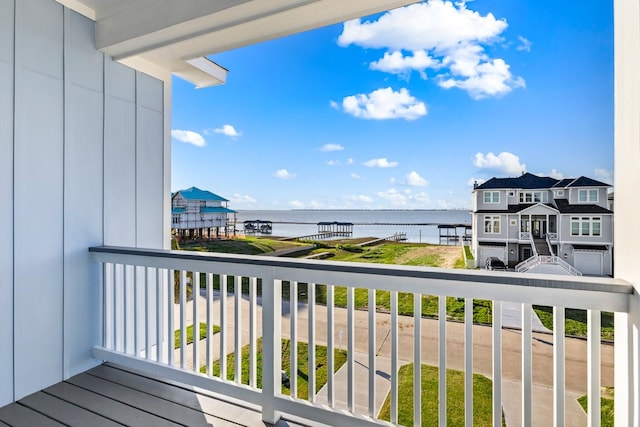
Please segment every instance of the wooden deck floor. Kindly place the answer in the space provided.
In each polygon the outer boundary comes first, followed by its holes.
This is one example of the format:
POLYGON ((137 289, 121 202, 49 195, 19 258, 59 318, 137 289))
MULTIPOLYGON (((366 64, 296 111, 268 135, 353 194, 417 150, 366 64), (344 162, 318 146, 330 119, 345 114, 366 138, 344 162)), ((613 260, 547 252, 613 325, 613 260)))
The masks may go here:
MULTIPOLYGON (((24 398, 13 404, 0 408, 0 426, 50 427, 61 426, 166 426, 265 427, 259 412, 218 399, 213 394, 184 385, 166 382, 112 365, 103 365, 24 398)), ((301 427, 309 424, 284 419, 277 423, 278 427, 301 427)))

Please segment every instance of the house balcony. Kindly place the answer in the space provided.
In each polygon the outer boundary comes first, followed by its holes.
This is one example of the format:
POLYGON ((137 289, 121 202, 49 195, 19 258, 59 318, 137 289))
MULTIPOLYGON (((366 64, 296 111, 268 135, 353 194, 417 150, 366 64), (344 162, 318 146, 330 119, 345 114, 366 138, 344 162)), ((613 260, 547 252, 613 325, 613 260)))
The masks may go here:
MULTIPOLYGON (((601 312, 613 312, 620 327, 615 334, 628 340, 616 349, 615 364, 622 370, 637 363, 629 332, 625 332, 633 297, 633 286, 617 279, 551 276, 274 258, 268 257, 109 247, 90 248, 93 259, 102 266, 102 310, 103 342, 92 350, 95 358, 109 363, 51 388, 92 388, 91 383, 106 381, 110 387, 134 387, 148 394, 162 387, 161 399, 173 399, 189 391, 185 401, 211 400, 213 395, 233 403, 215 401, 221 418, 236 419, 235 411, 249 411, 252 418, 275 424, 283 415, 290 425, 388 425, 377 417, 388 394, 387 413, 390 423, 403 425, 399 409, 408 398, 414 408, 421 408, 425 399, 436 399, 440 420, 445 420, 449 404, 446 370, 462 371, 464 399, 453 403, 468 425, 473 425, 474 373, 492 379, 491 412, 494 427, 502 425, 503 415, 508 425, 562 425, 580 415, 579 425, 600 425, 600 399, 588 399, 588 412, 580 414, 575 398, 581 395, 600 396, 601 386, 613 386, 614 346, 601 340, 601 312), (588 322, 587 339, 564 337, 565 306, 586 311, 588 322), (532 305, 553 306, 553 333, 538 332, 532 320, 532 305), (421 376, 428 364, 437 370, 437 397, 420 393, 421 376), (473 324, 473 300, 489 300, 491 325, 473 324), (447 312, 447 297, 464 301, 464 322, 452 321, 447 312), (324 351, 318 346, 326 346, 326 370, 302 372, 303 382, 289 372, 302 371, 301 362, 315 367, 324 351), (408 392, 400 382, 399 368, 413 363, 413 384, 408 392), (186 337, 194 318, 202 324, 205 338, 188 343, 186 337), (519 327, 503 324, 503 309, 521 313, 519 327), (422 316, 426 295, 437 305, 433 316, 422 316), (189 298, 190 283, 202 284, 189 298), (289 383, 283 388, 283 371, 287 373, 289 383), (378 309, 361 301, 376 300, 378 309), (287 348, 299 349, 288 354, 287 348)), ((633 380, 617 384, 614 402, 618 410, 632 414, 633 380)), ((414 425, 421 425, 422 412, 413 410, 414 425)), ((35 405, 33 395, 14 405, 35 405)), ((102 387, 93 385, 103 400, 102 387)), ((135 400, 129 406, 149 404, 135 400)), ((0 408, 0 422, 6 413, 0 408)))

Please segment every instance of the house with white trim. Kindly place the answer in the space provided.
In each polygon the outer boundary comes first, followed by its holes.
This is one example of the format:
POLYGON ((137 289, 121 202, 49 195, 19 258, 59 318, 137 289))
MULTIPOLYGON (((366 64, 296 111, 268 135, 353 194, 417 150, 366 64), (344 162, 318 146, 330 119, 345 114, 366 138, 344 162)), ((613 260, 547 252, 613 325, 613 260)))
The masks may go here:
POLYGON ((498 257, 512 267, 524 262, 517 271, 525 271, 542 264, 558 264, 566 267, 571 266, 584 275, 612 275, 613 237, 613 211, 609 209, 608 190, 612 186, 587 177, 558 179, 525 173, 518 177, 506 178, 493 178, 479 185, 474 185, 472 219, 473 229, 472 246, 480 266, 491 256, 498 257))
POLYGON ((211 238, 228 237, 233 233, 235 221, 229 216, 238 213, 228 208, 228 200, 212 192, 193 187, 172 193, 171 204, 172 223, 171 228, 173 233, 179 238, 211 238))

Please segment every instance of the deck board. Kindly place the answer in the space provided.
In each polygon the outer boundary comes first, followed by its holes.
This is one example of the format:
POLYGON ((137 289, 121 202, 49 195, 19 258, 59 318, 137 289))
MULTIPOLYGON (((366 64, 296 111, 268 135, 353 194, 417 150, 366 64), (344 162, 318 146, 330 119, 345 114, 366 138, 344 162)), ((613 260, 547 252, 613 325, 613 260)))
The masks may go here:
POLYGON ((25 406, 57 420, 65 424, 73 426, 114 427, 122 425, 80 407, 56 397, 43 392, 39 392, 26 397, 19 402, 25 406))
MULTIPOLYGON (((24 398, 16 403, 0 408, 0 427, 38 427, 83 426, 109 427, 120 425, 135 427, 143 426, 185 426, 248 427, 266 427, 259 411, 246 403, 229 401, 222 396, 207 390, 158 378, 109 364, 100 366, 24 398)), ((294 417, 295 423, 288 419, 282 419, 273 427, 302 427, 317 424, 294 417)))
POLYGON ((13 427, 64 427, 64 425, 56 421, 18 403, 17 403, 0 408, 0 421, 1 421, 13 427))
POLYGON ((139 391, 150 394, 169 401, 215 417, 219 420, 214 425, 222 425, 225 420, 235 426, 240 425, 248 427, 264 427, 260 413, 252 410, 240 411, 237 405, 219 400, 197 392, 194 388, 171 384, 153 379, 143 375, 135 374, 105 365, 100 365, 86 373, 130 388, 139 391))
POLYGON ((45 390, 47 393, 61 398, 83 408, 99 414, 104 417, 122 424, 131 426, 140 425, 154 425, 172 427, 180 425, 154 415, 131 406, 71 384, 67 382, 63 382, 55 385, 45 390))
POLYGON ((147 393, 142 392, 87 374, 81 374, 69 380, 69 383, 98 393, 113 400, 128 404, 147 412, 151 413, 180 425, 195 426, 209 426, 210 422, 203 412, 194 410, 189 408, 147 393))

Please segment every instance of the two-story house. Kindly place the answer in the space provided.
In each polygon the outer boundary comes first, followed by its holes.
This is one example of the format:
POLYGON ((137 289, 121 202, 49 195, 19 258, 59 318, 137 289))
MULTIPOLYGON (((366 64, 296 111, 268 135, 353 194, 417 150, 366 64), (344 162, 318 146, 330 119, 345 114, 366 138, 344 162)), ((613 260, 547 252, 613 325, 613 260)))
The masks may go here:
POLYGON ((609 210, 608 189, 612 186, 587 177, 557 179, 525 173, 515 178, 493 178, 473 188, 473 232, 472 245, 479 263, 483 263, 490 256, 498 257, 512 266, 538 256, 554 257, 557 263, 566 262, 585 275, 612 275, 613 227, 613 211, 609 210))
POLYGON ((214 193, 194 187, 174 192, 171 199, 172 207, 172 231, 180 238, 186 238, 203 237, 207 238, 224 236, 228 237, 233 231, 235 221, 229 221, 229 215, 237 212, 228 208, 228 200, 214 193))

